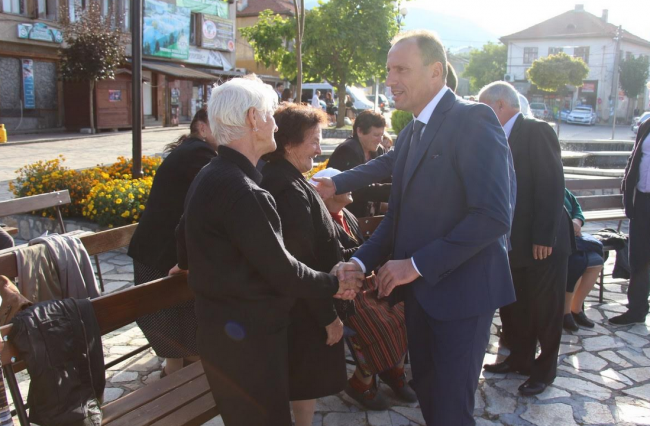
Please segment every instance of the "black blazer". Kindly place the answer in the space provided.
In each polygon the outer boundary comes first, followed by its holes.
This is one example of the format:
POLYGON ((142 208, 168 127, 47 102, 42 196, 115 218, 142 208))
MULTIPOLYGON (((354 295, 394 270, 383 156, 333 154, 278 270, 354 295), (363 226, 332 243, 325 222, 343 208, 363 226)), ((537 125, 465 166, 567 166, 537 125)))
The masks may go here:
POLYGON ((512 153, 517 183, 517 195, 511 235, 512 250, 508 253, 511 267, 521 267, 530 266, 534 261, 532 250, 533 244, 553 247, 553 255, 569 255, 572 251, 573 230, 570 224, 570 218, 564 207, 565 185, 560 144, 554 130, 545 122, 518 116, 512 129, 508 142, 512 153))
MULTIPOLYGON (((370 215, 370 203, 375 202, 387 202, 390 196, 391 188, 390 180, 383 183, 379 183, 368 186, 352 192, 353 202, 346 208, 357 217, 365 217, 370 215)), ((342 171, 346 171, 366 162, 364 152, 360 142, 357 138, 351 137, 342 143, 335 149, 330 158, 328 164, 328 168, 334 168, 342 171)), ((371 154, 371 158, 375 158, 386 153, 380 144, 376 154, 371 154)))
MULTIPOLYGON (((286 249, 299 261, 317 271, 329 272, 336 263, 343 260, 342 251, 338 241, 334 223, 322 200, 315 190, 292 164, 284 159, 270 162, 265 165, 262 172, 263 178, 260 186, 271 194, 277 203, 277 211, 281 221, 283 238, 286 249)), ((334 299, 300 299, 292 311, 292 318, 302 318, 307 315, 315 319, 320 326, 324 327, 332 323, 338 317, 334 305, 334 299)))
POLYGON ((628 160, 626 167, 621 189, 623 194, 624 204, 626 216, 631 219, 633 218, 633 209, 634 195, 639 178, 639 170, 642 154, 642 146, 643 142, 650 133, 650 120, 646 120, 640 127, 637 134, 634 150, 628 160))
POLYGON ((160 166, 156 174, 146 206, 129 246, 128 255, 138 262, 162 272, 166 272, 174 266, 177 262, 175 229, 183 213, 183 207, 186 195, 191 184, 198 172, 216 156, 216 152, 207 142, 192 137, 184 142, 170 153, 160 166))

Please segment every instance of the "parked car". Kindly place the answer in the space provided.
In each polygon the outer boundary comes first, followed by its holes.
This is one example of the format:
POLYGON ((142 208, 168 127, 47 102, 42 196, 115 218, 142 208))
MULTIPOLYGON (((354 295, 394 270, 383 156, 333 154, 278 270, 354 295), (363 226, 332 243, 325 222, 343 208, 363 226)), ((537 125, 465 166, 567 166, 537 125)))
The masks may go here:
POLYGON ((644 122, 650 118, 650 111, 646 112, 644 112, 639 118, 638 122, 632 126, 632 130, 634 134, 637 134, 639 128, 644 122))
MULTIPOLYGON (((389 111, 390 108, 388 100, 385 95, 381 94, 379 94, 378 105, 379 109, 383 112, 389 111)), ((375 95, 367 95, 368 100, 370 100, 374 105, 375 99, 375 95)))
POLYGON ((564 109, 556 113, 554 118, 557 120, 557 119, 561 119, 561 121, 566 122, 569 114, 570 114, 571 111, 567 109, 564 109))
MULTIPOLYGON (((372 109, 374 105, 365 95, 361 90, 355 87, 346 86, 346 92, 352 99, 354 108, 358 111, 372 109)), ((301 99, 305 99, 305 102, 310 102, 316 89, 321 92, 321 96, 324 97, 327 91, 334 93, 334 87, 328 83, 306 83, 302 85, 302 95, 301 99)))
POLYGON ((534 102, 530 103, 530 109, 534 117, 540 119, 545 120, 549 118, 550 111, 545 103, 537 102, 534 102))
POLYGON ((595 125, 597 120, 597 116, 592 107, 587 105, 583 105, 574 108, 570 113, 567 118, 567 123, 572 124, 578 124, 595 125))

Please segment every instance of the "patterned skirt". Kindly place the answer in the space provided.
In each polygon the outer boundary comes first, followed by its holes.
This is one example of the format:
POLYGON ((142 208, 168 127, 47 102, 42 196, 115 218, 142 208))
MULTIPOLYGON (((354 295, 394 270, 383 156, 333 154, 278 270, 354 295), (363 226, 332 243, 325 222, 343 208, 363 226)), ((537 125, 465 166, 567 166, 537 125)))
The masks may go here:
MULTIPOLYGON (((196 341, 197 321, 194 309, 194 299, 151 314, 145 315, 137 319, 137 323, 150 343, 157 356, 167 358, 181 358, 199 355, 196 341)), ((166 277, 167 274, 133 260, 135 285, 166 277)))
POLYGON ((391 308, 387 300, 378 298, 373 279, 366 279, 362 291, 355 299, 356 313, 344 322, 346 326, 354 330, 357 334, 349 338, 357 365, 365 377, 386 371, 397 365, 407 350, 407 337, 403 303, 397 304, 391 308))

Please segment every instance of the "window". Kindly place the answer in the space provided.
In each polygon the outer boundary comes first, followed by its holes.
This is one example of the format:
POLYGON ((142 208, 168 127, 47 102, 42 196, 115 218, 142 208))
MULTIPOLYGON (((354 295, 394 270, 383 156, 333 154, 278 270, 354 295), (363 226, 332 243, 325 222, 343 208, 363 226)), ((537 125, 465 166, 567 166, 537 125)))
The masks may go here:
POLYGON ((2 12, 6 13, 22 15, 27 15, 26 0, 2 0, 2 12))
POLYGON ((38 0, 38 18, 46 20, 50 20, 55 21, 58 19, 58 15, 57 11, 58 7, 58 3, 57 0, 38 0))
POLYGON ((192 12, 190 22, 190 45, 195 46, 199 45, 199 41, 200 36, 198 32, 202 28, 198 21, 199 15, 192 12))
POLYGON ((548 50, 548 55, 553 55, 564 52, 563 51, 563 48, 561 47, 549 47, 548 50))
POLYGON ((591 49, 588 46, 584 47, 576 47, 574 50, 574 55, 572 55, 576 58, 582 58, 585 63, 588 64, 589 62, 589 49, 591 49))
POLYGON ((627 51, 629 52, 625 52, 625 60, 627 61, 634 58, 633 54, 632 53, 632 52, 627 51))
POLYGON ((538 48, 536 47, 525 47, 524 50, 524 61, 523 59, 524 64, 530 64, 538 58, 538 48))

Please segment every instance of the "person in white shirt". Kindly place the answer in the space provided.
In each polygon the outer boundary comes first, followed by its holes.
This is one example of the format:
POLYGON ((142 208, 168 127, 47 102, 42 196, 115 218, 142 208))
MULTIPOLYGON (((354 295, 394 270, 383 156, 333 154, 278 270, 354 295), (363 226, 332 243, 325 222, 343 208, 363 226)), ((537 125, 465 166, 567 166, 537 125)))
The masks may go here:
POLYGON ((321 108, 320 101, 320 95, 321 95, 320 91, 316 91, 313 96, 311 102, 311 106, 315 108, 321 108))

